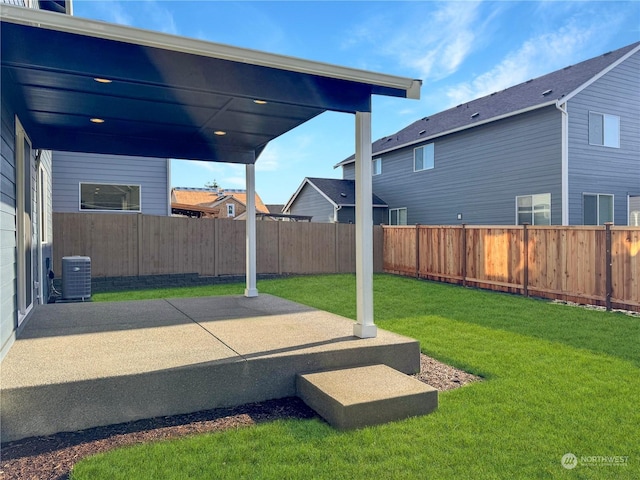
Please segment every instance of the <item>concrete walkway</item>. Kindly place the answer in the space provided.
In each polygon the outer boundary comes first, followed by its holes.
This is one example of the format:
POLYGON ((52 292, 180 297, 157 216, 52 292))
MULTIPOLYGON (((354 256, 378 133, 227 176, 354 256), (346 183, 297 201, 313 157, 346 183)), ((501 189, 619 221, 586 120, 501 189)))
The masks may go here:
POLYGON ((108 303, 73 303, 38 306, 25 328, 0 366, 2 378, 0 387, 2 442, 38 435, 43 435, 152 417, 241 404, 296 395, 296 374, 324 370, 376 364, 384 364, 409 375, 419 370, 419 346, 417 341, 381 330, 375 339, 360 339, 353 336, 353 321, 268 295, 252 298, 234 296, 108 303))

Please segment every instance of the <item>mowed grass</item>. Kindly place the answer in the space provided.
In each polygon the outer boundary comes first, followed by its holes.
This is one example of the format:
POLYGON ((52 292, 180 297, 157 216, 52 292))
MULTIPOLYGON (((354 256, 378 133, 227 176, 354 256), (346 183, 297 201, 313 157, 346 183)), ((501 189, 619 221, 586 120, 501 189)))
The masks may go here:
MULTIPOLYGON (((120 449, 80 461, 73 470, 72 479, 201 479, 324 478, 328 479, 415 478, 454 479, 569 478, 640 478, 640 409, 640 319, 617 313, 599 312, 530 299, 386 275, 375 276, 375 320, 380 327, 419 339, 424 353, 485 377, 485 381, 440 394, 438 411, 430 415, 350 432, 338 432, 318 420, 279 421, 254 427, 120 449), (580 465, 581 457, 604 457, 627 456, 626 466, 580 465), (579 465, 571 470, 563 468, 560 459, 566 453, 576 454, 579 465)), ((355 318, 355 278, 350 275, 287 278, 258 282, 259 290, 350 317, 355 318)), ((243 293, 243 285, 165 291, 164 296, 188 296, 243 293)), ((131 298, 122 295, 111 300, 131 298)))

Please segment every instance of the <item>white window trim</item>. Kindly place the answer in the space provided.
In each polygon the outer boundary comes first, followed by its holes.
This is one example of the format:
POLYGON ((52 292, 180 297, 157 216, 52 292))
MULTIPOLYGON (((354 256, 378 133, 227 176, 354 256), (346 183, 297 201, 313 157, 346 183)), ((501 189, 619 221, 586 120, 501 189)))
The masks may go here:
POLYGON ((587 124, 588 134, 587 136, 589 145, 607 148, 615 148, 619 149, 621 142, 621 118, 619 115, 609 114, 601 112, 595 111, 589 111, 588 114, 587 124), (617 145, 606 145, 604 142, 604 130, 603 132, 603 143, 601 144, 591 142, 590 133, 589 135, 590 127, 590 120, 591 114, 601 115, 603 118, 603 129, 604 129, 605 117, 616 117, 618 120, 618 132, 617 145))
POLYGON ((640 226, 640 213, 638 214, 638 218, 633 217, 633 225, 632 225, 632 221, 630 207, 631 198, 634 197, 640 197, 640 194, 636 195, 632 194, 628 194, 627 197, 627 225, 629 226, 640 226), (637 225, 636 224, 637 221, 637 225))
POLYGON ((372 161, 372 176, 382 175, 382 158, 378 157, 379 158, 374 158, 372 161), (375 164, 379 165, 379 172, 376 173, 376 171, 375 164))
MULTIPOLYGON (((32 143, 16 114, 15 119, 15 132, 14 139, 16 179, 16 238, 17 260, 17 275, 16 282, 18 325, 21 325, 33 307, 34 301, 33 289, 34 273, 34 249, 32 244, 30 250, 31 262, 31 271, 28 276, 25 258, 27 243, 24 238, 28 232, 33 240, 32 231, 26 232, 24 219, 25 215, 25 175, 31 177, 31 171, 26 171, 26 167, 31 166, 31 162, 26 162, 24 147, 25 140, 32 147, 32 143), (27 305, 27 288, 32 288, 31 302, 27 305), (26 278, 31 278, 31 285, 25 285, 26 278)), ((30 181, 31 197, 31 215, 33 221, 33 189, 30 181)), ((32 221, 29 230, 34 227, 32 221)))
POLYGON ((226 206, 227 214, 227 218, 231 218, 235 217, 235 204, 231 203, 227 203, 226 206))
MULTIPOLYGON (((407 207, 398 207, 400 208, 395 208, 389 209, 388 214, 388 221, 389 225, 393 226, 393 225, 398 226, 407 225, 405 224, 392 224, 391 221, 391 215, 394 211, 399 213, 401 210, 405 210, 403 211, 407 212, 407 207)), ((405 214, 406 217, 406 212, 405 214)))
POLYGON ((137 213, 142 213, 143 208, 142 201, 142 188, 141 184, 132 184, 111 182, 93 181, 85 181, 79 182, 78 197, 78 211, 91 213, 98 212, 103 212, 124 214, 137 213), (105 209, 107 210, 99 209, 82 209, 82 184, 103 185, 108 185, 132 187, 138 187, 139 191, 139 206, 138 210, 115 210, 105 209))
MULTIPOLYGON (((435 168, 435 148, 434 142, 418 146, 413 149, 413 173, 425 171, 432 170, 435 168), (417 169, 416 168, 416 151, 419 149, 425 149, 423 148, 430 146, 428 145, 433 145, 433 152, 434 150, 433 159, 433 166, 427 168, 417 169)), ((424 165, 424 155, 423 157, 423 167, 424 165)))
POLYGON ((607 196, 612 197, 612 216, 615 220, 615 195, 610 193, 604 193, 582 192, 582 220, 584 225, 584 197, 588 195, 591 196, 596 196, 596 203, 597 207, 596 216, 596 226, 602 225, 600 223, 600 219, 599 196, 607 196))
POLYGON ((552 220, 552 197, 550 192, 544 192, 546 193, 519 195, 515 197, 515 225, 520 225, 518 222, 519 217, 518 204, 518 199, 525 197, 532 197, 532 221, 529 225, 535 225, 535 213, 533 201, 533 197, 537 195, 549 195, 550 202, 549 203, 549 225, 553 225, 552 220))

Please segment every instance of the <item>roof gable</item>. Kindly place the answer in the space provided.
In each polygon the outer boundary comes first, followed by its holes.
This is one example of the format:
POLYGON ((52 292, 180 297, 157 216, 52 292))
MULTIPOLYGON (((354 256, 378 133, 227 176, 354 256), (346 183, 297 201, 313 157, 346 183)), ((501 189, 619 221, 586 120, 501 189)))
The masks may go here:
MULTIPOLYGON (((292 204, 303 189, 305 185, 309 185, 336 207, 355 206, 356 202, 355 185, 355 180, 335 179, 328 178, 306 177, 298 189, 287 203, 283 211, 288 211, 292 204)), ((373 193, 372 198, 373 207, 386 207, 388 206, 384 201, 373 193)))
MULTIPOLYGON (((172 203, 177 203, 185 205, 200 206, 207 206, 211 207, 217 205, 223 200, 232 198, 237 202, 246 206, 246 191, 237 189, 196 188, 188 188, 174 187, 171 193, 172 203)), ((259 195, 255 193, 255 203, 257 212, 268 213, 267 209, 259 195)))

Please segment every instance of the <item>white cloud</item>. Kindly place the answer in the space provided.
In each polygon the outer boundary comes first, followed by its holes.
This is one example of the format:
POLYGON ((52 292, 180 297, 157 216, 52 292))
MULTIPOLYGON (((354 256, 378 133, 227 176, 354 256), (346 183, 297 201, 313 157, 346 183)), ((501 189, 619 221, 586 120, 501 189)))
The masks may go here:
POLYGON ((95 17, 101 20, 113 23, 130 26, 134 24, 133 18, 126 12, 129 10, 126 4, 128 2, 115 1, 108 2, 96 2, 93 4, 99 14, 95 17))
POLYGON ((147 0, 145 6, 145 10, 148 19, 152 21, 155 30, 175 35, 179 33, 173 15, 171 11, 162 6, 155 0, 147 0))
POLYGON ((489 70, 466 82, 459 83, 445 89, 445 94, 448 101, 448 107, 493 93, 535 77, 549 73, 564 66, 574 63, 576 55, 581 54, 584 50, 597 36, 601 27, 595 24, 591 25, 582 25, 570 21, 567 25, 552 32, 541 34, 522 43, 520 47, 506 55, 499 63, 489 70))
POLYGON ((343 48, 356 49, 365 44, 367 51, 371 48, 384 56, 395 59, 403 69, 410 68, 416 72, 415 76, 425 79, 441 79, 455 73, 478 43, 488 22, 486 18, 492 18, 494 14, 481 11, 481 2, 418 2, 405 4, 405 8, 398 7, 392 18, 376 16, 370 18, 362 24, 356 26, 345 37, 343 48))
POLYGON ((313 135, 292 132, 284 137, 279 138, 269 143, 256 162, 256 171, 275 171, 281 168, 282 165, 291 165, 299 162, 310 156, 309 149, 313 148, 314 143, 316 140, 313 135))

